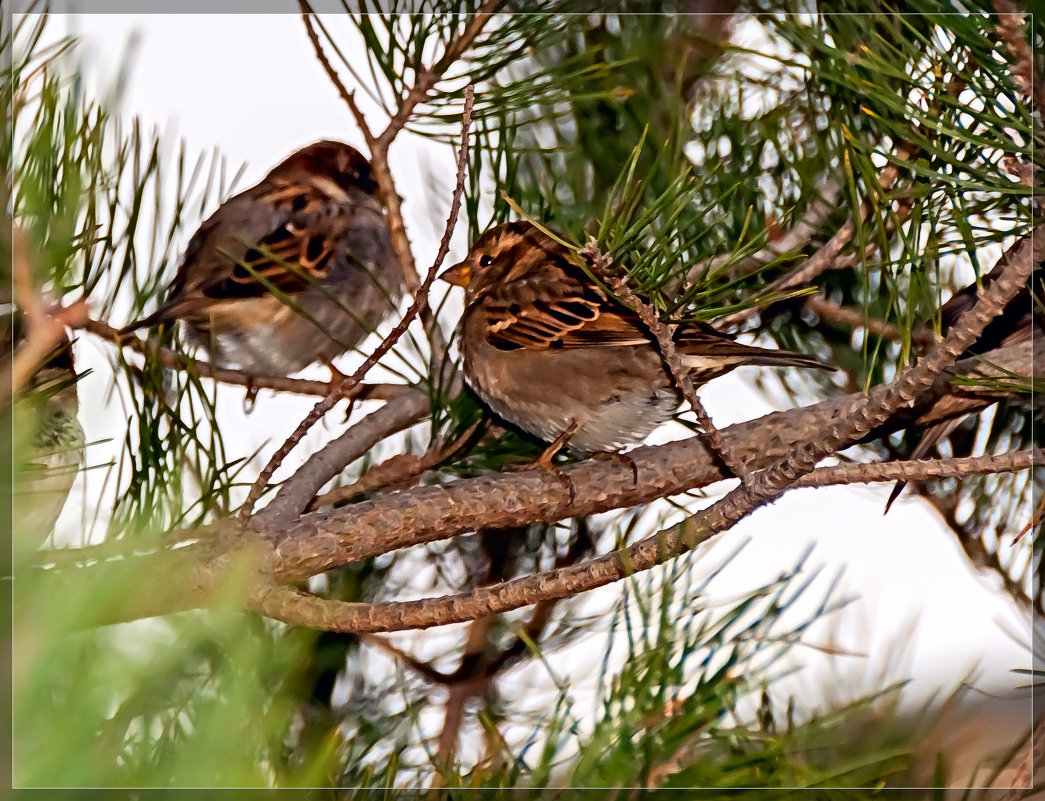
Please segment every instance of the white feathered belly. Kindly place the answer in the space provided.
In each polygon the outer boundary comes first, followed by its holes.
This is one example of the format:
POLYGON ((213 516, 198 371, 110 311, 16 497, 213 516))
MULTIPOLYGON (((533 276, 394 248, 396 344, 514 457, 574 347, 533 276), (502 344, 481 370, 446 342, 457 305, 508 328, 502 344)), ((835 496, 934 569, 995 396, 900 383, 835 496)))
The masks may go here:
MULTIPOLYGON (((613 361, 592 364, 590 358, 580 362, 569 386, 549 385, 549 377, 520 358, 513 366, 511 358, 519 352, 499 352, 480 370, 467 370, 466 375, 470 386, 493 411, 508 422, 547 442, 553 441, 575 423, 579 426, 568 442, 570 448, 583 454, 618 450, 642 441, 654 430, 672 417, 679 405, 677 389, 656 378, 639 391, 616 391, 610 369, 613 361), (506 368, 513 375, 510 381, 499 380, 499 373, 506 368)), ((554 356, 574 355, 559 350, 554 356)), ((607 348, 607 357, 612 360, 612 351, 607 348)))

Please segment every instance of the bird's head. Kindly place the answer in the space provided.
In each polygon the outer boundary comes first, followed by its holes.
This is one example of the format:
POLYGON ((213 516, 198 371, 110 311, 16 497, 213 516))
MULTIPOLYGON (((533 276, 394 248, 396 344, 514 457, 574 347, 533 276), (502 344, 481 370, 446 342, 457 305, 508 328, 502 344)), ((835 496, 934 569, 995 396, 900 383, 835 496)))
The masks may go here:
POLYGON ((561 248, 558 244, 528 221, 518 221, 495 226, 478 238, 465 258, 442 273, 438 278, 453 285, 463 287, 468 298, 473 298, 491 287, 526 273, 535 261, 544 260, 561 248))
POLYGON ((377 194, 378 186, 372 175, 370 163, 358 150, 345 143, 332 140, 322 140, 309 145, 295 152, 274 168, 267 177, 271 179, 298 179, 302 178, 328 180, 342 193, 348 195, 355 191, 361 191, 369 195, 377 194))

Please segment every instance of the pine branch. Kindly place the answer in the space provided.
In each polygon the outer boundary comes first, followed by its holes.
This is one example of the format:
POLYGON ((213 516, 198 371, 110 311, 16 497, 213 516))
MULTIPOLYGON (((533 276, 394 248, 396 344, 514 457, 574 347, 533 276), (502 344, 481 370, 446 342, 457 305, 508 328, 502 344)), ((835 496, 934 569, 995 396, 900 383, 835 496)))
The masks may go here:
MULTIPOLYGON (((704 438, 696 438, 628 452, 632 470, 615 462, 590 460, 562 468, 574 488, 573 501, 557 478, 536 471, 464 480, 395 494, 324 514, 313 514, 272 531, 256 531, 270 540, 276 550, 268 555, 261 548, 259 568, 286 583, 394 550, 485 527, 507 527, 591 514, 641 503, 709 484, 723 477, 704 438)), ((1045 242, 1033 246, 1023 239, 1008 253, 1003 273, 982 295, 976 305, 918 365, 903 372, 894 382, 874 388, 867 397, 860 393, 721 429, 721 434, 733 452, 749 463, 757 497, 774 496, 779 481, 793 482, 825 453, 861 439, 881 436, 927 414, 939 415, 940 399, 949 400, 958 395, 939 371, 957 348, 964 351, 997 309, 1027 280, 1031 260, 1045 256, 1045 242), (815 442, 824 431, 828 432, 816 447, 805 446, 799 458, 792 453, 792 443, 815 442), (931 385, 928 399, 892 416, 931 385)), ((632 546, 624 557, 616 553, 579 565, 447 598, 379 605, 335 604, 266 585, 252 590, 250 606, 258 611, 288 622, 338 630, 374 631, 427 626, 468 619, 567 596, 608 583, 696 545, 744 506, 731 506, 725 515, 718 504, 701 513, 721 515, 699 529, 691 522, 632 546)), ((234 554, 221 554, 237 537, 215 537, 205 550, 195 546, 141 558, 141 571, 164 570, 160 565, 173 556, 194 576, 178 599, 135 599, 130 608, 114 613, 124 620, 203 604, 221 582, 234 554)), ((1037 371, 1028 361, 1007 365, 1001 350, 990 359, 1005 369, 1037 371)), ((1010 349, 1025 361, 1033 356, 1024 342, 1010 349)), ((998 398, 967 398, 983 407, 998 398)), ((975 369, 979 360, 971 360, 955 369, 975 369)))
MULTIPOLYGON (((158 615, 206 604, 236 561, 235 549, 245 547, 256 554, 258 569, 288 583, 401 548, 439 540, 485 527, 509 527, 589 515, 632 506, 709 485, 727 477, 703 436, 627 452, 630 465, 594 458, 560 468, 574 487, 573 503, 558 479, 539 470, 461 480, 442 485, 423 487, 363 502, 329 512, 306 515, 297 522, 255 532, 271 541, 274 554, 257 549, 228 521, 211 527, 205 540, 172 551, 134 557, 140 574, 185 573, 193 578, 164 596, 128 599, 128 608, 113 611, 114 622, 158 615)), ((788 454, 794 445, 814 439, 833 422, 865 404, 867 395, 855 393, 803 408, 787 410, 721 429, 721 435, 734 454, 756 472, 788 454)), ((940 398, 950 413, 963 415, 998 401, 970 396, 964 406, 954 404, 955 390, 941 377, 931 399, 902 413, 866 435, 867 440, 906 428, 923 413, 939 419, 940 398)), ((1029 347, 1024 343, 1009 349, 1018 362, 1009 362, 1002 351, 992 355, 992 362, 1013 369, 1045 374, 1045 354, 1031 368, 1029 347)), ((399 607, 367 624, 369 617, 353 610, 353 630, 376 631, 399 627, 399 607)), ((429 600, 408 607, 411 625, 435 625, 448 622, 446 606, 435 605, 436 618, 424 613, 429 600)), ((508 595, 518 603, 495 611, 505 611, 543 599, 530 585, 522 585, 524 593, 508 595)), ((279 619, 282 592, 256 601, 279 619)), ((72 570, 77 551, 55 552, 65 571, 72 570)), ((574 594, 556 582, 548 599, 574 594)), ((195 531, 169 536, 172 543, 195 539, 195 531)), ((980 362, 971 359, 955 369, 974 369, 980 362)), ((89 562, 101 555, 87 548, 83 558, 89 562)), ((327 614, 317 612, 316 625, 321 628, 327 614)), ((44 564, 57 560, 46 552, 40 556, 44 564)), ((880 395, 885 385, 872 391, 880 395)))
MULTIPOLYGON (((842 251, 851 241, 857 229, 856 220, 850 217, 822 247, 794 268, 768 285, 761 293, 768 297, 774 297, 806 287, 825 271, 844 268, 852 265, 842 257, 842 251)), ((908 142, 902 142, 894 155, 896 161, 883 168, 878 178, 878 186, 883 193, 894 185, 900 174, 899 163, 909 162, 917 155, 918 147, 908 142)), ((759 311, 759 306, 753 306, 716 320, 716 325, 724 329, 740 326, 759 311)), ((859 208, 859 218, 861 222, 866 221, 872 213, 872 204, 866 200, 859 208)))
POLYGON ((1011 67, 1012 74, 1021 92, 1033 103, 1042 119, 1045 120, 1045 81, 1043 77, 1040 58, 1035 59, 1034 53, 1026 37, 1027 30, 1024 12, 1010 0, 994 0, 993 4, 998 16, 996 26, 1013 60, 1011 67))
POLYGON ((388 146, 409 120, 418 104, 423 101, 436 84, 452 66, 460 60, 476 38, 483 30, 499 7, 503 4, 503 0, 485 0, 463 31, 449 43, 443 54, 435 64, 429 67, 423 67, 417 72, 413 86, 407 92, 385 129, 375 142, 378 152, 387 153, 388 146))
POLYGON ((267 589, 251 594, 251 608, 286 622, 349 631, 388 623, 405 629, 462 621, 526 606, 541 600, 565 597, 594 589, 664 562, 695 547, 776 497, 804 474, 811 472, 819 459, 857 441, 888 420, 902 406, 909 405, 932 386, 937 376, 974 342, 992 318, 999 314, 1029 279, 1033 265, 1045 259, 1045 241, 1036 247, 1032 239, 1023 239, 1008 252, 1005 270, 939 344, 915 365, 902 371, 892 383, 878 387, 862 402, 828 427, 821 438, 807 441, 708 508, 667 531, 649 537, 621 552, 597 558, 583 565, 516 580, 442 599, 374 605, 328 602, 292 591, 267 589))
POLYGON ((741 276, 755 272, 776 259, 801 249, 811 241, 820 228, 835 211, 841 195, 841 182, 834 178, 829 178, 821 189, 821 194, 811 202, 804 216, 779 241, 772 241, 760 250, 731 264, 732 254, 722 254, 695 265, 686 273, 683 284, 697 283, 703 275, 714 272, 730 264, 730 275, 741 276))

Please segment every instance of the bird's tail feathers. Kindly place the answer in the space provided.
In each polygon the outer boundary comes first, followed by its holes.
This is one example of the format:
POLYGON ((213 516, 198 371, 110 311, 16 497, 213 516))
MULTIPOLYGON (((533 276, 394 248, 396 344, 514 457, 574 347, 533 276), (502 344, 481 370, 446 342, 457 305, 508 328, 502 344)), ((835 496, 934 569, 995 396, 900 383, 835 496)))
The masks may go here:
POLYGON ((710 345, 680 348, 683 365, 694 370, 706 369, 714 362, 731 365, 780 366, 807 367, 833 371, 837 368, 814 357, 790 351, 769 349, 728 341, 716 341, 710 345))
POLYGON ((155 312, 137 321, 131 323, 118 330, 121 338, 126 337, 140 330, 150 328, 170 322, 172 319, 171 306, 164 306, 155 312))

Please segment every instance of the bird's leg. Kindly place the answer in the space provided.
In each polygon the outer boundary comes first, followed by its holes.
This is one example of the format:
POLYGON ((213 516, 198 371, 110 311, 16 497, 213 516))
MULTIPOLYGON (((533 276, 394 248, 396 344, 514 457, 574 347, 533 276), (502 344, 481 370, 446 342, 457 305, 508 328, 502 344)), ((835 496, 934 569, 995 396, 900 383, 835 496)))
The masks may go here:
POLYGON ((638 486, 638 468, 635 462, 631 457, 624 453, 612 451, 600 451, 591 456, 595 459, 616 461, 627 465, 631 471, 634 485, 638 486))
POLYGON ((1014 545, 1019 542, 1025 534, 1040 523, 1045 513, 1045 497, 1043 497, 1034 513, 1032 514, 1031 519, 1027 524, 1014 539, 1012 544, 1014 545))
POLYGON ((254 408, 259 389, 255 385, 255 380, 254 375, 248 373, 245 385, 245 391, 243 403, 243 409, 245 414, 251 414, 254 408))
MULTIPOLYGON (((349 376, 342 372, 335 366, 331 360, 325 360, 324 364, 330 372, 330 376, 328 395, 333 395, 341 391, 349 376)), ((353 397, 349 401, 345 414, 344 420, 347 424, 354 408, 355 398, 353 397)))
POLYGON ((329 383, 330 388, 329 393, 332 394, 340 389, 347 380, 348 376, 342 372, 329 360, 325 360, 324 363, 331 375, 329 383))
POLYGON ((567 491, 569 495, 569 501, 572 505, 575 498, 575 489, 573 483, 565 473, 553 464, 553 458, 562 450, 581 425, 574 419, 561 434, 554 439, 535 461, 528 468, 536 468, 552 474, 556 479, 567 491))
POLYGON ((553 440, 542 453, 533 465, 546 470, 554 470, 553 459, 566 445, 579 428, 579 423, 573 420, 562 433, 553 440))

